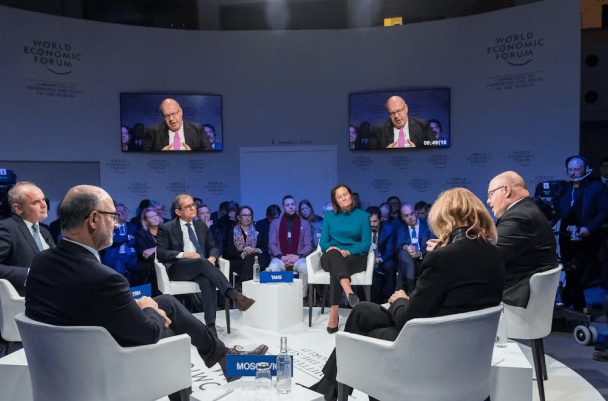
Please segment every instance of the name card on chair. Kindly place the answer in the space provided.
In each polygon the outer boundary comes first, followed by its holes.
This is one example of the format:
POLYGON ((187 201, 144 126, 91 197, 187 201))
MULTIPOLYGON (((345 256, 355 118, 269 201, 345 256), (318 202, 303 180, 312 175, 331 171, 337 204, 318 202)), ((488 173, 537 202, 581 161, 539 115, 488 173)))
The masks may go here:
POLYGON ((140 286, 130 288, 133 296, 135 300, 145 296, 151 297, 151 284, 145 284, 140 286))
MULTIPOLYGON (((256 364, 262 362, 267 362, 270 366, 272 376, 276 376, 277 372, 277 367, 276 363, 277 355, 234 355, 228 354, 226 357, 226 376, 230 377, 231 376, 238 377, 251 376, 255 377, 256 373, 256 364)), ((290 355, 292 362, 292 370, 291 375, 293 378, 293 356, 290 355)))
POLYGON ((293 271, 281 271, 279 272, 265 271, 260 273, 260 283, 277 283, 284 282, 288 283, 293 282, 294 275, 293 271))

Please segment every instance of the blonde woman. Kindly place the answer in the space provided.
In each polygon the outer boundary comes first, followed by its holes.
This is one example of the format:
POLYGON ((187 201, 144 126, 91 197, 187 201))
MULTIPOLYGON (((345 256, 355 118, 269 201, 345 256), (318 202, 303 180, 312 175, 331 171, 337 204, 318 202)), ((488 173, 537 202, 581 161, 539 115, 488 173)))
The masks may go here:
MULTIPOLYGON (((504 263, 500 251, 496 246, 497 234, 495 225, 484 205, 473 193, 463 188, 454 188, 442 193, 432 207, 428 218, 431 230, 436 234, 438 239, 432 241, 429 252, 423 260, 420 277, 416 287, 412 294, 407 294, 402 290, 397 292, 389 299, 390 307, 387 311, 379 305, 369 302, 360 302, 352 309, 345 326, 345 331, 390 341, 394 341, 407 321, 415 318, 434 317, 479 310, 498 305, 501 301, 504 282, 504 263)), ((335 349, 323 369, 324 378, 310 388, 325 395, 325 400, 337 398, 335 349)))

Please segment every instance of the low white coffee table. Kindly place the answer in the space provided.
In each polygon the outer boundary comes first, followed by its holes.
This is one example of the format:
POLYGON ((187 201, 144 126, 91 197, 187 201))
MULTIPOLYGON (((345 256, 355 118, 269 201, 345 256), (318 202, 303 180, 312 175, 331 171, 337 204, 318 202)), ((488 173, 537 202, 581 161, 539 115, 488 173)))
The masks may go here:
POLYGON ((0 359, 0 401, 12 401, 16 400, 23 401, 31 401, 33 398, 30 375, 24 350, 20 349, 0 359))
POLYGON ((505 348, 495 347, 492 360, 492 364, 490 376, 491 388, 490 397, 492 401, 532 401, 533 397, 533 392, 532 367, 516 342, 509 341, 505 348))
POLYGON ((302 283, 302 279, 296 279, 291 283, 262 283, 251 281, 246 281, 242 283, 242 290, 244 295, 257 301, 247 311, 243 313, 242 324, 248 326, 267 330, 280 331, 303 321, 303 306, 302 283))
MULTIPOLYGON (((233 389, 231 393, 219 399, 219 401, 257 401, 263 398, 264 401, 323 401, 323 395, 312 391, 294 383, 292 378, 292 391, 288 394, 278 394, 275 388, 265 394, 256 394, 254 387, 254 377, 245 377, 238 381, 221 386, 202 392, 196 392, 191 395, 191 401, 211 401, 222 395, 228 389, 233 389)), ((276 378, 273 378, 273 387, 276 382, 276 378)))

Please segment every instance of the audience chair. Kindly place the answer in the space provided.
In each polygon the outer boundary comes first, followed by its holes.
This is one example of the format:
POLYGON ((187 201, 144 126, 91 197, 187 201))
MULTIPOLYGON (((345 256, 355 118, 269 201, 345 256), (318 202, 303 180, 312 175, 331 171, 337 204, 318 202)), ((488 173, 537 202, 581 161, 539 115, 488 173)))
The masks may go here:
MULTIPOLYGON (((224 258, 220 257, 218 260, 219 269, 230 283, 230 262, 224 258)), ((230 334, 230 298, 226 296, 225 299, 225 308, 227 327, 227 333, 230 334)), ((234 278, 233 281, 233 288, 234 286, 234 278)))
POLYGON ((406 324, 394 342, 377 339, 340 331, 336 335, 338 401, 347 401, 350 386, 383 401, 434 401, 439 400, 462 401, 483 401, 488 399, 490 394, 490 369, 496 333, 502 305, 477 311, 439 317, 413 319, 406 324))
POLYGON ((521 339, 530 340, 538 388, 541 401, 545 401, 544 386, 543 381, 548 379, 544 350, 543 338, 550 334, 551 330, 553 314, 559 278, 562 268, 561 264, 554 269, 532 275, 530 279, 530 298, 526 308, 504 305, 504 317, 507 327, 507 337, 513 339, 521 339))
POLYGON ((15 317, 21 335, 30 373, 34 401, 105 401, 156 400, 179 390, 182 401, 190 400, 191 372, 191 352, 190 337, 185 334, 162 339, 156 344, 131 347, 120 347, 105 328, 93 326, 56 326, 35 321, 21 313, 15 317))
MULTIPOLYGON (((325 298, 330 280, 330 275, 322 269, 320 261, 322 254, 320 244, 316 250, 306 257, 307 270, 308 274, 308 293, 309 315, 309 328, 312 324, 312 306, 314 303, 314 284, 323 284, 322 308, 321 313, 324 314, 325 304, 325 298)), ((373 248, 371 246, 367 256, 367 266, 365 271, 354 274, 351 278, 351 285, 359 285, 364 286, 365 295, 368 302, 371 298, 371 287, 373 278, 374 258, 373 248)))
MULTIPOLYGON (((164 264, 155 259, 155 267, 159 292, 166 294, 175 295, 188 294, 192 294, 200 292, 200 287, 196 282, 190 281, 170 281, 164 264)), ((227 326, 227 332, 230 333, 230 320, 229 303, 227 301, 225 307, 227 326)), ((227 274, 222 271, 225 275, 227 274)))
POLYGON ((21 338, 16 324, 15 317, 17 314, 25 312, 25 299, 21 297, 11 283, 5 279, 0 279, 0 335, 4 340, 8 342, 6 353, 6 355, 10 354, 13 350, 15 343, 21 342, 21 338))

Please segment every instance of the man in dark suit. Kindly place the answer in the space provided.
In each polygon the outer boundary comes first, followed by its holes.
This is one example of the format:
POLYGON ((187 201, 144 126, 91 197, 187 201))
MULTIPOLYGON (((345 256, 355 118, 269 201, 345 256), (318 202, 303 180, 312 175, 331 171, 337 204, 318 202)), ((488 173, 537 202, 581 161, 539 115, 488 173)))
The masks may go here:
POLYGON ((22 297, 25 293, 25 287, 30 265, 34 256, 41 251, 56 246, 49 231, 45 228, 40 226, 39 222, 47 217, 48 212, 43 192, 33 183, 23 181, 17 183, 8 193, 8 201, 14 214, 7 219, 0 221, 0 278, 9 280, 22 297))
POLYGON ((393 148, 418 147, 430 146, 429 142, 425 145, 425 141, 432 142, 435 137, 433 132, 427 120, 414 118, 408 116, 408 107, 404 100, 398 96, 394 96, 389 98, 386 104, 386 109, 390 119, 373 127, 372 135, 369 140, 368 148, 375 149, 393 148))
POLYGON ((394 292, 396 275, 395 264, 395 256, 396 232, 392 226, 380 220, 380 209, 375 206, 370 206, 366 210, 370 215, 370 220, 372 235, 372 247, 374 252, 375 260, 371 293, 371 301, 377 303, 385 303, 394 292))
POLYGON ((529 279, 533 274, 555 268, 557 263, 555 235, 548 221, 542 212, 530 198, 523 178, 513 171, 507 171, 493 178, 489 183, 487 203, 491 206, 494 216, 498 218, 497 223, 498 240, 497 245, 502 252, 505 260, 505 287, 503 297, 503 303, 524 308, 528 305, 530 293, 529 279))
POLYGON ((233 288, 225 277, 215 265, 220 253, 206 224, 200 221, 194 221, 197 211, 193 198, 189 195, 181 194, 176 197, 171 205, 176 218, 159 226, 157 241, 157 250, 158 260, 163 263, 167 269, 170 279, 178 281, 195 281, 199 286, 201 290, 202 305, 205 312, 205 320, 208 326, 214 327, 217 307, 215 289, 219 289, 220 293, 232 299, 236 308, 245 312, 255 301, 246 297, 233 288), (204 257, 208 254, 208 259, 204 257))
MULTIPOLYGON (((117 217, 111 197, 99 187, 81 185, 73 188, 68 192, 58 211, 64 237, 58 247, 41 253, 34 258, 28 281, 28 292, 26 296, 26 316, 39 322, 63 326, 100 326, 105 328, 121 346, 152 344, 163 338, 183 333, 187 333, 208 368, 219 362, 225 373, 225 354, 239 353, 234 349, 229 350, 204 324, 194 317, 171 295, 163 295, 155 298, 143 297, 135 301, 125 278, 100 262, 98 251, 112 244, 112 233, 117 223, 117 217)), ((262 346, 251 352, 264 353, 267 347, 262 346)), ((173 399, 180 394, 172 394, 169 399, 173 399)))
POLYGON ((118 226, 113 233, 113 244, 105 250, 102 262, 107 266, 112 268, 126 277, 130 277, 131 273, 135 271, 138 265, 137 254, 135 250, 135 235, 138 230, 136 226, 126 221, 127 215, 124 204, 116 204, 115 207, 119 217, 118 226))
POLYGON ((183 116, 182 109, 174 99, 168 98, 161 103, 160 110, 164 118, 164 122, 148 126, 142 144, 141 151, 176 151, 185 150, 190 151, 213 150, 205 133, 202 126, 199 124, 183 121, 183 116))
POLYGON ((401 209, 401 213, 403 224, 398 228, 396 252, 397 254, 397 268, 398 274, 396 290, 404 289, 408 294, 413 292, 415 285, 415 277, 419 275, 423 258, 427 252, 427 243, 429 239, 435 239, 436 237, 430 230, 427 221, 418 219, 414 207, 410 204, 404 204, 401 209))

